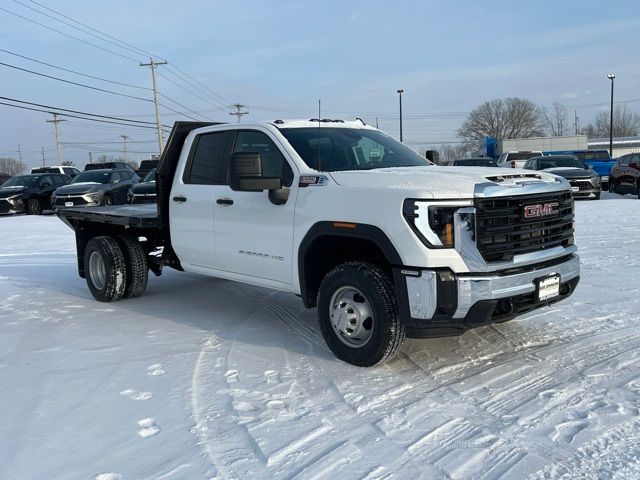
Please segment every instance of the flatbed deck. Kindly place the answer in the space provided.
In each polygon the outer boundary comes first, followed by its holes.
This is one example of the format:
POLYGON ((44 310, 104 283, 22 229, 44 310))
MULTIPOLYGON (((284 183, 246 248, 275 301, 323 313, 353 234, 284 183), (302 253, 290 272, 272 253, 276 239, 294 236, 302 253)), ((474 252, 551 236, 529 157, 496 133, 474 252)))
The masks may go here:
POLYGON ((64 208, 57 211, 57 216, 70 222, 77 221, 90 221, 90 222, 141 228, 160 228, 161 223, 156 204, 142 204, 140 205, 127 205, 97 206, 77 208, 64 208))

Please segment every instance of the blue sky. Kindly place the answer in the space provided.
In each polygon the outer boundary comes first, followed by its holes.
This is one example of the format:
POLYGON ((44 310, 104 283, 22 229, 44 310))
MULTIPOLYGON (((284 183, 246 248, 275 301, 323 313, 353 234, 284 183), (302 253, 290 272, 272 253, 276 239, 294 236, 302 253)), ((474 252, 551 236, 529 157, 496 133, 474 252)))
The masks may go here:
MULTIPOLYGON (((609 90, 608 71, 616 73, 616 100, 640 99, 640 66, 638 62, 640 11, 637 1, 584 2, 428 1, 195 1, 180 3, 164 1, 94 2, 57 0, 45 5, 173 63, 222 97, 218 102, 190 95, 192 88, 161 68, 160 93, 211 119, 233 120, 219 105, 234 102, 247 104, 251 113, 245 120, 316 117, 317 99, 322 98, 323 116, 350 118, 360 116, 372 124, 377 116, 382 128, 397 135, 397 88, 404 88, 405 140, 416 146, 455 140, 455 131, 470 109, 491 98, 521 96, 546 106, 558 100, 577 112, 583 125, 599 110, 607 108, 609 90), (175 79, 184 89, 169 82, 175 79)), ((6 0, 0 7, 132 57, 128 60, 89 46, 0 10, 0 48, 70 69, 149 88, 150 71, 137 65, 146 58, 101 42, 10 0, 6 0)), ((80 88, 0 66, 3 96, 55 106, 153 121, 153 104, 80 88)), ((144 158, 154 148, 154 131, 69 120, 61 125, 62 141, 86 145, 65 146, 63 157, 83 166, 89 150, 120 149, 118 142, 120 134, 130 136, 130 149, 144 158)), ((0 156, 14 153, 19 143, 30 165, 41 161, 40 148, 44 147, 49 165, 55 160, 53 132, 43 113, 22 111, 0 105, 0 156)), ((86 79, 0 52, 1 62, 132 95, 150 97, 149 92, 86 79)), ((170 123, 178 117, 163 108, 162 123, 170 123)), ((635 111, 640 111, 640 101, 626 104, 635 111)), ((18 2, 43 10, 28 0, 18 2)), ((167 101, 163 102, 177 110, 185 110, 167 101)))

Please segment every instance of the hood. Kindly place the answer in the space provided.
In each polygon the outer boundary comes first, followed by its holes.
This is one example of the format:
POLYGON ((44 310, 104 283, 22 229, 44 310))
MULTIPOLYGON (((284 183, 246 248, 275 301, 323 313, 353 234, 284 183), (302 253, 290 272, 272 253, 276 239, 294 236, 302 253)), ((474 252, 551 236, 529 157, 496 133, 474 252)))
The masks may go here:
POLYGON ((141 183, 135 184, 131 187, 130 192, 137 194, 141 194, 156 193, 156 186, 155 182, 145 182, 141 183))
POLYGON ((28 187, 20 186, 10 186, 8 187, 0 188, 0 198, 6 198, 19 194, 24 193, 27 189, 28 191, 28 187))
POLYGON ((422 196, 429 193, 434 198, 473 198, 475 187, 480 184, 506 187, 516 187, 526 183, 544 183, 557 184, 558 180, 556 176, 543 172, 509 168, 483 167, 457 167, 427 166, 425 167, 405 167, 352 171, 330 172, 331 177, 340 185, 350 187, 379 189, 384 188, 404 189, 410 191, 414 191, 422 196))
POLYGON ((548 172, 562 177, 567 179, 580 178, 588 178, 592 176, 598 176, 590 170, 574 167, 556 167, 556 168, 543 169, 544 172, 548 172))
POLYGON ((92 182, 83 182, 79 183, 69 184, 60 187, 55 190, 56 195, 76 195, 89 193, 98 191, 106 189, 108 186, 108 184, 104 184, 92 182))

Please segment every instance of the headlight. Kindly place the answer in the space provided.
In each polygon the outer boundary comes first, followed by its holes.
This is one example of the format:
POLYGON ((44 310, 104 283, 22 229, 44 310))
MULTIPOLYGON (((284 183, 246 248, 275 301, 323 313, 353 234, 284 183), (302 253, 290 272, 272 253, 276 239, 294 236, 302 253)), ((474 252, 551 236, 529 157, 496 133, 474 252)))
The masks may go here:
POLYGON ((456 215, 457 210, 461 208, 471 206, 473 202, 446 202, 414 200, 406 199, 403 205, 403 214, 413 231, 428 248, 455 248, 455 234, 456 226, 459 225, 473 232, 475 228, 473 214, 456 215))
POLYGON ((20 205, 22 204, 22 200, 21 198, 22 194, 17 194, 10 197, 7 197, 7 200, 13 205, 20 205))

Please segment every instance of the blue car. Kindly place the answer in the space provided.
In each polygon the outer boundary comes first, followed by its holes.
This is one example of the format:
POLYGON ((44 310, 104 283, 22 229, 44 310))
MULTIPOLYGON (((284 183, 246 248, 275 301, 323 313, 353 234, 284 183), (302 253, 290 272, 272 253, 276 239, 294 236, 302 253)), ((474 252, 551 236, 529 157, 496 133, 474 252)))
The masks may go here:
POLYGON ((616 160, 611 158, 608 151, 604 149, 600 150, 593 149, 595 150, 571 150, 565 151, 561 154, 568 155, 572 155, 576 156, 595 172, 600 175, 602 186, 602 190, 608 190, 610 172, 612 168, 616 163, 616 160))

